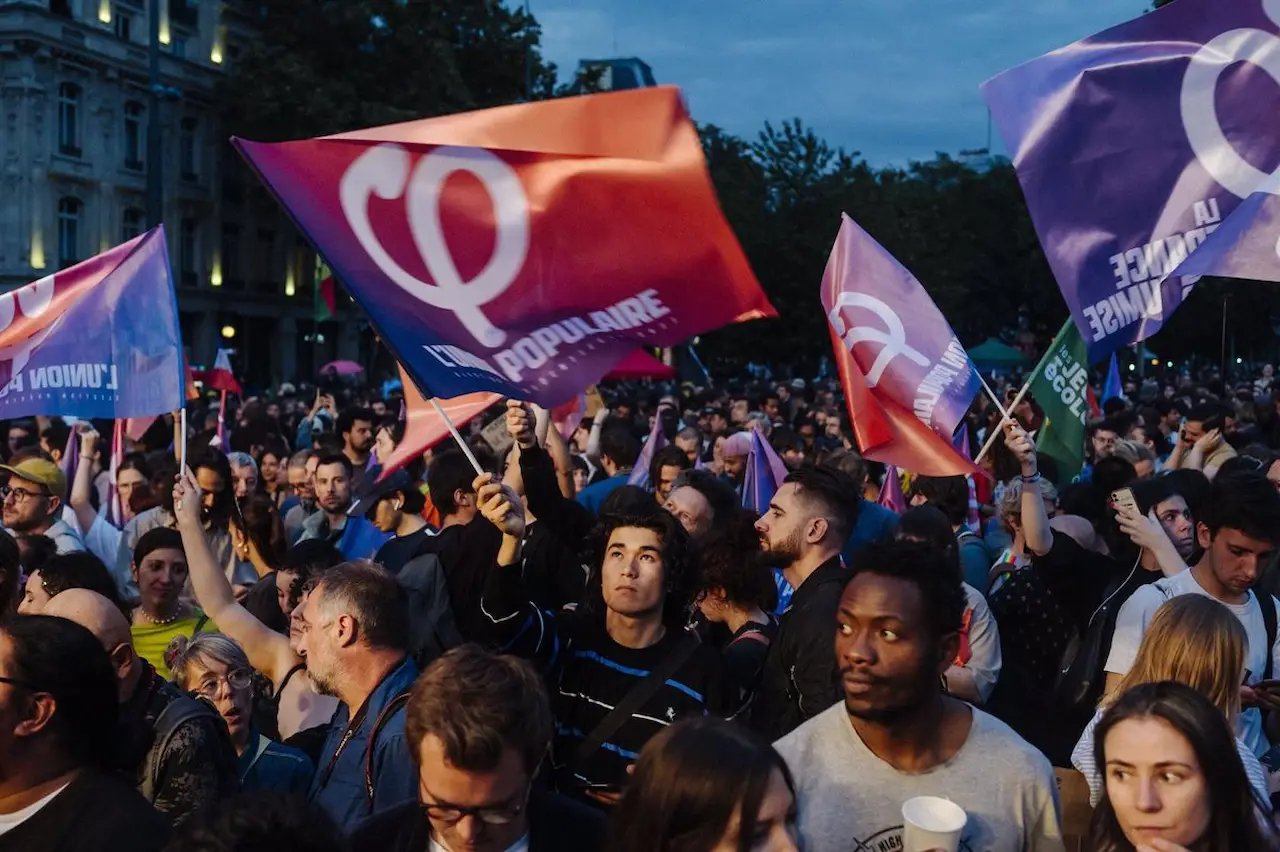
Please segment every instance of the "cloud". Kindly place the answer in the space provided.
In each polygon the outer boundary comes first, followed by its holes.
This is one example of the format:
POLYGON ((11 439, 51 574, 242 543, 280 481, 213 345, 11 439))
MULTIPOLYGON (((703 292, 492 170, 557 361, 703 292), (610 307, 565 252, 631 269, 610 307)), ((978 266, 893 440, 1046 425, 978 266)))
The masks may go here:
POLYGON ((718 124, 739 135, 753 137, 765 123, 798 117, 834 144, 861 151, 875 165, 896 164, 986 144, 988 121, 978 84, 1003 70, 1142 13, 1148 0, 986 0, 980 5, 943 0, 646 0, 533 0, 532 11, 542 24, 544 52, 567 76, 582 58, 635 55, 650 63, 659 82, 682 86, 696 120, 718 124))

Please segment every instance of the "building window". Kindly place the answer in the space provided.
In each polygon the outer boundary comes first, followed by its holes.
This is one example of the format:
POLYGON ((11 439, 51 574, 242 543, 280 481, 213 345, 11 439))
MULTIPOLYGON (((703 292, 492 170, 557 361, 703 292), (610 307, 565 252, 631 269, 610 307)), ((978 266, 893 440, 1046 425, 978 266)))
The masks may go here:
POLYGON ((81 94, 81 88, 73 83, 62 83, 59 88, 58 113, 58 139, 60 152, 72 156, 80 156, 80 146, 79 110, 81 94))
POLYGON ((142 210, 134 207, 129 207, 124 210, 122 216, 122 224, 121 241, 124 242, 134 238, 141 234, 143 230, 144 214, 142 210))
POLYGON ((59 269, 70 266, 80 261, 80 224, 83 206, 81 201, 72 197, 64 197, 58 201, 58 247, 59 269))
POLYGON ((172 40, 171 49, 174 56, 180 59, 185 59, 187 51, 187 38, 182 36, 174 36, 172 40))
POLYGON ((199 22, 199 0, 168 0, 169 8, 169 18, 174 23, 192 29, 197 29, 199 22))
POLYGON ((198 120, 192 117, 182 118, 180 126, 179 155, 181 177, 185 180, 192 181, 197 180, 197 150, 198 120))
POLYGON ((74 17, 72 0, 53 0, 50 4, 50 10, 53 14, 70 19, 74 17))
POLYGON ((221 251, 221 259, 222 277, 228 289, 243 289, 240 265, 240 226, 231 224, 224 224, 222 228, 221 251))
POLYGON ((198 233, 196 220, 191 218, 185 218, 180 221, 178 250, 179 260, 179 275, 180 283, 184 286, 193 287, 197 285, 198 255, 198 233))
POLYGON ((124 168, 135 170, 143 170, 144 139, 143 118, 145 114, 145 108, 141 103, 130 101, 124 106, 124 168))
POLYGON ((114 25, 115 33, 117 37, 125 41, 131 41, 133 18, 130 14, 117 13, 115 18, 114 25))

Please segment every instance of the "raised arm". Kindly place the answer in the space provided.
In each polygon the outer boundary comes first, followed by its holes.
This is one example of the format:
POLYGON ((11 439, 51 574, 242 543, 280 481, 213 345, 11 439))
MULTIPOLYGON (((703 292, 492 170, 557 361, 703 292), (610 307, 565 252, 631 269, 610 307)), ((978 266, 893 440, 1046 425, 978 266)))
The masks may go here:
POLYGON ((193 474, 188 469, 174 488, 174 507, 188 565, 190 580, 198 602, 204 612, 217 626, 220 631, 240 644, 245 651, 252 666, 278 684, 289 670, 303 660, 289 647, 288 638, 266 627, 237 601, 225 573, 217 564, 200 520, 201 494, 193 474))
POLYGON ((1005 423, 1005 441, 1007 446, 1019 460, 1021 467, 1022 490, 1021 503, 1021 520, 1027 549, 1037 556, 1042 556, 1050 551, 1053 545, 1052 533, 1039 486, 1040 480, 1036 458, 1035 443, 1017 421, 1005 423))
POLYGON ((505 653, 511 653, 531 659, 544 665, 552 664, 557 643, 555 638, 556 620, 552 613, 543 612, 531 601, 522 577, 521 545, 525 527, 524 510, 518 498, 511 489, 485 475, 476 479, 477 504, 485 519, 501 531, 502 539, 494 570, 490 571, 485 585, 481 606, 491 640, 505 653))
POLYGON ((91 504, 91 495, 93 488, 93 455, 98 439, 98 433, 86 426, 77 425, 77 429, 80 433, 80 453, 72 485, 69 501, 81 529, 87 535, 97 516, 91 504))

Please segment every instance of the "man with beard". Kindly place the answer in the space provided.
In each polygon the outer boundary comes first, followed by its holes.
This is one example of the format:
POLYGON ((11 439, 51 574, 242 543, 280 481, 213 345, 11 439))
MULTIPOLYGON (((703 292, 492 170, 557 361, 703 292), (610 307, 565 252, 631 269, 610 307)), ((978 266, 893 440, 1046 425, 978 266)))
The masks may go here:
POLYGON ((320 457, 316 468, 314 483, 317 504, 320 510, 305 520, 299 541, 321 539, 338 548, 346 559, 370 558, 389 537, 363 517, 348 517, 347 512, 352 502, 352 484, 353 468, 348 458, 340 453, 320 457))
POLYGON ((406 652, 410 621, 403 593, 390 573, 372 562, 360 561, 338 565, 322 576, 302 607, 298 653, 305 658, 310 681, 318 693, 336 696, 341 703, 329 725, 309 795, 347 833, 369 816, 417 799, 417 781, 405 737, 405 702, 419 670, 406 652))
POLYGON ((843 699, 775 744, 794 776, 799 831, 807 852, 844 852, 849 849, 903 849, 903 803, 919 795, 945 798, 962 808, 967 816, 957 848, 987 852, 1056 852, 1063 849, 1052 768, 1046 759, 1001 721, 945 693, 940 680, 958 650, 966 596, 943 552, 928 544, 899 541, 873 544, 855 557, 854 574, 840 598, 835 623, 834 651, 839 663, 843 699))
POLYGON ((28 457, 13 466, 0 466, 0 470, 8 475, 8 481, 0 489, 3 500, 3 525, 9 532, 46 536, 55 542, 58 554, 85 550, 79 534, 58 516, 66 498, 67 486, 66 476, 57 464, 44 458, 28 457))
POLYGON ((375 438, 373 427, 375 416, 369 409, 356 407, 349 407, 340 412, 335 429, 343 442, 343 453, 350 462, 353 469, 352 483, 354 488, 359 489, 362 484, 365 470, 368 465, 375 438))
POLYGON ((782 569, 785 579, 795 591, 789 609, 781 616, 779 632, 764 665, 762 681, 752 713, 752 726, 776 740, 840 699, 839 678, 829 635, 842 590, 850 576, 841 559, 841 551, 850 534, 858 510, 859 490, 847 475, 831 467, 803 468, 790 474, 773 498, 766 513, 756 522, 763 557, 771 567, 782 569))

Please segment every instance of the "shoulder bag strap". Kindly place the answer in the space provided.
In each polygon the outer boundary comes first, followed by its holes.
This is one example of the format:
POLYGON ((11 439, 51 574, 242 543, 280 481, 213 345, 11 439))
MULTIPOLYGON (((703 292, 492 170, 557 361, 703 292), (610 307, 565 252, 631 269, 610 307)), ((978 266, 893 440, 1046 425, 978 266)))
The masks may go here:
POLYGON ((368 806, 373 809, 375 787, 373 777, 375 750, 377 739, 382 730, 394 714, 406 705, 410 696, 410 689, 398 694, 389 701, 377 718, 371 731, 369 741, 366 749, 365 770, 365 789, 368 806))
POLYGON ((681 644, 642 680, 634 686, 574 750, 572 765, 579 767, 636 712, 657 693, 658 689, 689 659, 700 643, 696 636, 686 633, 681 644))

